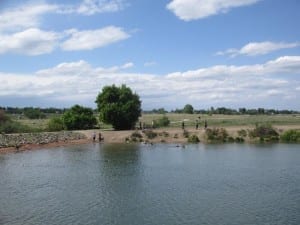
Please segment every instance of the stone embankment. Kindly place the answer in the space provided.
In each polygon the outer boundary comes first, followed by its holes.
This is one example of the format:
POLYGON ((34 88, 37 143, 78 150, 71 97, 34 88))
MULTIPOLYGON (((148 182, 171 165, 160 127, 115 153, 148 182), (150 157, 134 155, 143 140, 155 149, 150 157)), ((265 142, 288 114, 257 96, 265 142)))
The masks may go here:
POLYGON ((51 132, 33 133, 11 134, 0 134, 0 148, 6 148, 13 147, 18 148, 24 145, 41 145, 54 143, 61 142, 67 142, 77 140, 85 139, 87 138, 85 134, 75 132, 67 131, 64 131, 60 132, 51 132))

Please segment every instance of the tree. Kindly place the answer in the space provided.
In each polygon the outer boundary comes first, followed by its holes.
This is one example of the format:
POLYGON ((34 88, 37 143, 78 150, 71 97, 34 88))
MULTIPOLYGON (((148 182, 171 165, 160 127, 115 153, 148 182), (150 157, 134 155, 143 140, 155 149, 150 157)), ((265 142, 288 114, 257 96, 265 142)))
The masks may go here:
POLYGON ((194 110, 193 106, 189 104, 186 104, 183 109, 183 113, 192 114, 193 114, 194 110))
POLYGON ((99 116, 101 121, 111 124, 117 130, 126 130, 134 128, 135 125, 138 119, 141 114, 141 102, 138 95, 133 93, 130 88, 123 84, 121 87, 117 87, 114 85, 108 86, 103 87, 102 92, 97 95, 96 101, 100 115, 99 116))
POLYGON ((85 129, 90 129, 94 127, 97 123, 97 121, 94 115, 93 114, 93 110, 90 108, 85 107, 77 105, 75 105, 65 112, 62 117, 62 120, 65 126, 68 130, 85 129))

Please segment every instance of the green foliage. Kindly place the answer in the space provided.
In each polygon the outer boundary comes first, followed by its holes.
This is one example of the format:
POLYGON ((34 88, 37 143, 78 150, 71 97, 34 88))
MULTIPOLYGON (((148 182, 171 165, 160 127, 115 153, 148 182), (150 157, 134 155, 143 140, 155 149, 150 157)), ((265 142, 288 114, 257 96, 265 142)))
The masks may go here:
POLYGON ((41 119, 46 118, 46 115, 39 110, 41 109, 29 107, 28 108, 24 108, 24 114, 27 118, 32 119, 41 119))
POLYGON ((20 133, 29 132, 33 132, 34 130, 29 127, 18 122, 14 121, 8 116, 7 116, 3 110, 0 110, 0 133, 7 133, 5 134, 13 133, 20 133))
POLYGON ((288 130, 284 132, 281 136, 282 137, 280 137, 283 142, 292 143, 300 142, 300 130, 288 130))
POLYGON ((54 117, 50 119, 47 125, 47 130, 50 131, 59 131, 64 130, 64 125, 63 121, 61 117, 54 117))
POLYGON ((143 131, 148 139, 155 139, 153 138, 157 137, 157 133, 153 132, 155 131, 149 130, 145 130, 143 131))
POLYGON ((194 109, 192 105, 190 104, 186 104, 183 109, 183 113, 192 114, 194 113, 194 109))
POLYGON ((199 136, 193 135, 192 135, 188 137, 188 142, 191 143, 199 143, 200 141, 198 137, 199 136))
POLYGON ((242 129, 238 131, 238 135, 241 137, 247 137, 247 131, 243 129, 242 129))
POLYGON ((133 132, 130 136, 131 137, 128 137, 124 140, 127 142, 141 142, 143 141, 143 137, 141 133, 137 131, 133 132))
POLYGON ((63 114, 62 119, 64 125, 68 130, 85 129, 90 129, 94 127, 97 123, 97 121, 94 115, 93 116, 93 111, 92 109, 77 105, 75 105, 70 109, 68 110, 63 114))
POLYGON ((167 116, 164 115, 164 116, 158 119, 159 120, 154 120, 154 127, 165 127, 169 126, 170 122, 170 121, 167 116))
POLYGON ((208 141, 217 142, 226 142, 228 135, 228 131, 227 133, 226 129, 222 128, 217 128, 209 129, 210 128, 206 129, 205 134, 206 132, 207 139, 208 141))
POLYGON ((260 125, 256 125, 255 129, 249 132, 249 136, 252 138, 258 138, 261 142, 278 141, 279 139, 279 135, 278 133, 271 125, 267 124, 264 124, 260 125))
POLYGON ((100 120, 106 123, 112 124, 113 128, 117 130, 126 130, 134 128, 135 125, 138 119, 141 114, 141 102, 138 95, 133 93, 130 88, 126 87, 126 85, 122 85, 121 87, 117 87, 114 85, 110 86, 106 86, 101 90, 103 91, 97 95, 96 101, 100 115, 99 116, 100 120))

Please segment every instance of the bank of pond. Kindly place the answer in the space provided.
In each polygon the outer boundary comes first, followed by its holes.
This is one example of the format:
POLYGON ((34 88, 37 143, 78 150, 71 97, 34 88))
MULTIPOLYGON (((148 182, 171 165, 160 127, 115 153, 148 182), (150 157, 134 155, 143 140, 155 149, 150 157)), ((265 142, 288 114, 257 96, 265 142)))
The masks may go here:
POLYGON ((300 130, 294 129, 284 131, 276 129, 269 125, 258 125, 253 129, 241 129, 234 132, 229 132, 224 128, 208 128, 204 130, 195 130, 179 129, 175 130, 169 129, 162 130, 150 129, 145 129, 130 131, 125 131, 127 135, 123 136, 117 131, 110 132, 109 134, 104 131, 98 131, 92 130, 84 133, 79 131, 77 132, 70 131, 50 132, 25 133, 15 134, 0 134, 0 149, 11 148, 19 149, 26 145, 39 145, 41 146, 53 143, 72 143, 72 141, 81 140, 93 141, 92 136, 96 134, 96 132, 104 137, 109 137, 99 140, 108 143, 177 143, 219 143, 276 143, 280 142, 285 143, 300 143, 300 130))

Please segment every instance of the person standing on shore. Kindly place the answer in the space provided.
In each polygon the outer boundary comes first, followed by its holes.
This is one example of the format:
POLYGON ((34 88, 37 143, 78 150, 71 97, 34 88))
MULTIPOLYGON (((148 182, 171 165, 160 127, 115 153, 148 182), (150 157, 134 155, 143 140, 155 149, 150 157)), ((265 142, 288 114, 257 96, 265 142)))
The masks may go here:
POLYGON ((96 133, 94 132, 92 137, 94 142, 95 142, 96 138, 96 133))
POLYGON ((204 128, 207 129, 207 121, 205 119, 204 124, 204 128))
POLYGON ((182 121, 182 129, 186 128, 185 127, 184 121, 182 121))

